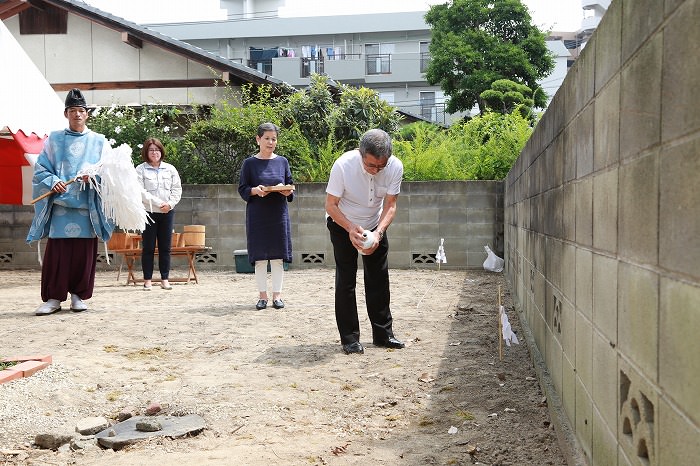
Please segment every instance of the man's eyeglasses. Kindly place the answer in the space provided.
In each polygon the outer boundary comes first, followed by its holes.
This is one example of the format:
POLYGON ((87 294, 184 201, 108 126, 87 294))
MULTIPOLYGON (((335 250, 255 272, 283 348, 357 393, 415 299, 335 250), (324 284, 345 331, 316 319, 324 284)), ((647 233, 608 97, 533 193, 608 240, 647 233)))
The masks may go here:
POLYGON ((364 165, 368 168, 372 169, 376 169, 378 171, 385 169, 388 163, 388 160, 382 165, 369 164, 366 160, 366 157, 362 157, 362 161, 364 165))

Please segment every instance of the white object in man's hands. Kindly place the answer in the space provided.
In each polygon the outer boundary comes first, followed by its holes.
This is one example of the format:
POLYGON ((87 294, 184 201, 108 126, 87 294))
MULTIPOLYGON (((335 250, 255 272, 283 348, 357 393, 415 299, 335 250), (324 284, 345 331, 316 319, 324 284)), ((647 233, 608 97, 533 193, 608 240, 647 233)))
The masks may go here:
POLYGON ((363 231, 363 238, 364 236, 363 247, 365 249, 369 248, 374 244, 375 238, 375 237, 374 233, 368 230, 364 230, 366 231, 363 231))

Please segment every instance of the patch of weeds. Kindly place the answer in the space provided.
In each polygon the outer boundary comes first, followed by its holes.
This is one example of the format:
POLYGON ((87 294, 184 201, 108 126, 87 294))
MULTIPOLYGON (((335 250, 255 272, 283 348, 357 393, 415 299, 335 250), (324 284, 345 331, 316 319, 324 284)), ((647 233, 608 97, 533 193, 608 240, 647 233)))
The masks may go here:
POLYGON ((294 389, 298 388, 297 383, 291 383, 289 386, 294 389))
POLYGON ((473 420, 476 418, 475 417, 471 412, 462 410, 458 410, 457 415, 459 417, 463 419, 464 420, 473 420))
POLYGON ((17 364, 19 362, 15 361, 0 361, 0 370, 4 370, 17 364))
POLYGON ((399 415, 387 415, 386 417, 385 415, 385 420, 391 422, 397 421, 401 418, 400 417, 399 415))
POLYGON ((353 391, 354 389, 354 387, 350 384, 345 383, 341 388, 341 390, 348 391, 353 391))
POLYGON ((446 385, 448 386, 441 387, 438 391, 438 393, 453 391, 455 388, 455 387, 451 385, 446 385))
POLYGON ((106 396, 106 398, 107 400, 112 402, 117 401, 122 394, 122 392, 118 390, 114 390, 116 391, 109 392, 106 396))
POLYGON ((118 346, 116 345, 105 345, 103 349, 104 352, 110 353, 114 352, 118 352, 118 346))
POLYGON ((145 348, 125 354, 128 359, 134 360, 155 358, 157 359, 163 357, 166 351, 159 347, 155 347, 151 348, 145 348))
POLYGON ((434 423, 436 422, 432 419, 428 418, 422 418, 418 423, 419 426, 428 426, 436 424, 434 423))
POLYGON ((168 382, 177 380, 177 377, 175 375, 171 374, 170 374, 165 377, 164 381, 168 381, 168 382))

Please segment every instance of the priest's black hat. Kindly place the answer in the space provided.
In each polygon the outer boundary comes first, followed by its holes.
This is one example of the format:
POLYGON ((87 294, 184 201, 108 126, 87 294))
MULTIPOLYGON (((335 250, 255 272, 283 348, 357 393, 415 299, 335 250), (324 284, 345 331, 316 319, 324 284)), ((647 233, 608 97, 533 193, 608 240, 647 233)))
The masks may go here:
POLYGON ((83 95, 79 89, 73 87, 68 93, 65 102, 65 108, 67 109, 70 107, 82 107, 87 109, 86 101, 83 95))

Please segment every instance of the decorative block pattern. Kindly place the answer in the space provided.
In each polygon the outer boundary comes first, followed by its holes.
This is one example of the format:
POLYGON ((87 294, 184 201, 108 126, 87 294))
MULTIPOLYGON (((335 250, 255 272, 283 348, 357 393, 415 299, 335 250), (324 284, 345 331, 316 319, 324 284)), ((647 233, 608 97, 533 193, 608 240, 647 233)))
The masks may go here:
POLYGON ((307 264, 325 264, 325 253, 301 253, 301 262, 307 264))
POLYGON ((412 263, 417 265, 422 264, 432 264, 436 263, 435 253, 412 253, 412 263))
POLYGON ((621 445, 631 458, 636 458, 643 464, 656 464, 654 443, 655 413, 654 405, 646 395, 642 392, 641 388, 636 386, 624 372, 620 370, 620 415, 619 419, 621 436, 620 441, 621 445))
POLYGON ((197 254, 196 253, 195 259, 194 261, 199 264, 215 264, 217 261, 217 254, 212 252, 207 252, 209 253, 197 254))

